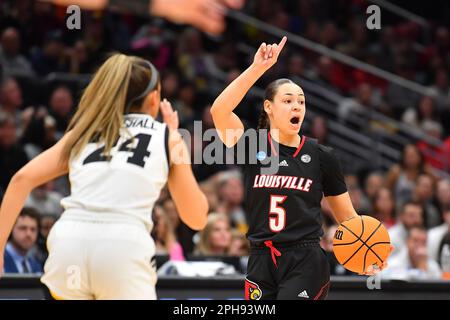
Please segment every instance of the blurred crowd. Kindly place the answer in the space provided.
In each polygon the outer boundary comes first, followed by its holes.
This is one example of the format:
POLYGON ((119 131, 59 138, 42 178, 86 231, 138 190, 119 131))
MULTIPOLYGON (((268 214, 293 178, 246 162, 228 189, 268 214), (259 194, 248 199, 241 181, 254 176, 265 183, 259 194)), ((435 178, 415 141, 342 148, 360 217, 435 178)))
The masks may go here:
MULTIPOLYGON (((412 141, 404 147, 402 160, 385 172, 375 168, 361 172, 345 172, 347 186, 356 211, 376 217, 388 227, 395 250, 385 274, 393 277, 422 278, 440 278, 440 270, 447 268, 441 259, 450 243, 450 179, 437 175, 435 169, 450 171, 450 29, 436 19, 427 31, 409 22, 385 19, 381 30, 373 33, 365 27, 367 1, 359 0, 331 1, 325 0, 271 1, 248 1, 244 12, 252 16, 426 87, 427 91, 421 95, 357 69, 352 68, 303 48, 288 46, 276 66, 256 84, 262 88, 274 78, 287 77, 301 84, 302 79, 310 80, 323 89, 343 97, 337 106, 336 120, 348 125, 352 117, 376 111, 420 130, 442 142, 438 146, 422 141, 412 141), (429 153, 439 155, 439 161, 429 153)), ((209 109, 217 94, 246 68, 253 58, 248 49, 277 39, 253 27, 229 22, 227 30, 220 38, 211 38, 191 28, 172 25, 160 19, 134 16, 114 9, 107 12, 82 12, 82 30, 65 29, 66 9, 43 2, 26 0, 8 1, 2 0, 0 8, 0 199, 14 173, 31 159, 51 146, 63 135, 89 77, 111 51, 117 51, 142 56, 152 61, 162 74, 162 96, 168 99, 179 114, 181 127, 193 131, 193 122, 200 119, 204 130, 214 127, 209 109)), ((250 247, 245 237, 247 227, 243 205, 244 190, 239 169, 230 165, 195 165, 193 170, 209 200, 210 212, 206 228, 198 234, 189 228, 178 218, 177 209, 165 188, 153 211, 155 225, 153 231, 158 255, 168 260, 182 261, 207 256, 247 257, 250 247)), ((10 264, 10 272, 28 272, 41 270, 46 258, 45 240, 52 225, 63 212, 59 201, 70 193, 67 176, 41 186, 32 192, 14 228, 7 251, 12 255, 26 257, 21 268, 10 264)), ((328 252, 333 274, 348 274, 334 259, 331 245, 336 227, 331 213, 324 200, 324 235, 321 246, 328 252)), ((235 112, 251 127, 255 127, 262 105, 262 100, 249 94, 235 112)), ((329 141, 328 115, 319 115, 302 131, 325 145, 329 141)), ((448 5, 442 8, 444 22, 450 11, 448 5)))

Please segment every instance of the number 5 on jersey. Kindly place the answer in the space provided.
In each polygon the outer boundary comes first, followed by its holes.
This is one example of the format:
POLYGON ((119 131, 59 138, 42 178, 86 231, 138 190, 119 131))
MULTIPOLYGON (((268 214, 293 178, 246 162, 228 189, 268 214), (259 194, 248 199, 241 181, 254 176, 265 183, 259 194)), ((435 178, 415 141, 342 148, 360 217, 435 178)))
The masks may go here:
POLYGON ((276 233, 280 232, 285 228, 286 224, 286 213, 284 208, 278 205, 283 203, 287 197, 288 196, 272 195, 270 197, 270 202, 269 223, 269 227, 272 232, 276 232, 276 233))

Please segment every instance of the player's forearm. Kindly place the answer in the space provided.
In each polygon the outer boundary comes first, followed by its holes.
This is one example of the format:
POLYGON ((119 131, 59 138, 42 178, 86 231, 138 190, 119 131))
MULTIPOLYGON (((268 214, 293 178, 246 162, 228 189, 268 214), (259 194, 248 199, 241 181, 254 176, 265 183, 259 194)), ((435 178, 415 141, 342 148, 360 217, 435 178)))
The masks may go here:
POLYGON ((358 216, 357 212, 352 208, 344 212, 335 212, 333 213, 336 221, 339 224, 347 220, 349 220, 353 218, 358 216))
POLYGON ((2 204, 0 210, 0 248, 4 248, 8 239, 10 233, 20 212, 21 211, 28 196, 32 189, 31 184, 22 177, 16 174, 12 179, 9 184, 3 199, 2 204))
POLYGON ((263 75, 265 71, 261 68, 259 68, 253 64, 248 68, 244 72, 225 88, 225 89, 216 99, 213 104, 211 108, 211 113, 215 119, 226 116, 229 116, 242 100, 246 94, 259 78, 263 75))
POLYGON ((358 216, 358 215, 354 208, 349 195, 347 191, 345 193, 335 196, 331 196, 325 197, 330 207, 334 217, 337 223, 340 224, 345 221, 358 216))
POLYGON ((202 230, 206 226, 209 207, 207 199, 203 192, 199 189, 194 192, 190 193, 191 199, 188 211, 186 215, 180 214, 181 219, 193 230, 202 230))

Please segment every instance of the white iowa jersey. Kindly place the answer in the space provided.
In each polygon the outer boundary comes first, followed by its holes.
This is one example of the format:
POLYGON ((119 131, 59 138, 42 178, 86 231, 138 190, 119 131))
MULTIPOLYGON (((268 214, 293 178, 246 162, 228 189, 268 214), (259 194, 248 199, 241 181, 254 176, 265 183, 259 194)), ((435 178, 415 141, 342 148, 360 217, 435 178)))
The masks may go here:
POLYGON ((71 159, 69 166, 69 177, 71 185, 71 195, 60 202, 66 210, 62 217, 66 218, 103 220, 116 219, 126 221, 137 220, 145 223, 149 231, 153 226, 151 217, 154 204, 167 181, 169 169, 169 157, 167 148, 168 138, 168 131, 166 125, 155 120, 149 115, 133 113, 125 116, 125 125, 131 137, 125 129, 121 130, 120 138, 111 151, 111 158, 108 162, 102 154, 104 143, 89 143, 82 151, 78 157, 71 159))

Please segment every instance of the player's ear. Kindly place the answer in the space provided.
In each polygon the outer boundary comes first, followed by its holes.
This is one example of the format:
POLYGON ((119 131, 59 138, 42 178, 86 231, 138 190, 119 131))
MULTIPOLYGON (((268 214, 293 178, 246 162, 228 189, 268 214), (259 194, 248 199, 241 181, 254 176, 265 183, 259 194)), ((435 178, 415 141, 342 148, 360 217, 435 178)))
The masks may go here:
POLYGON ((156 117, 158 115, 160 102, 160 91, 158 90, 154 90, 148 94, 144 102, 144 108, 147 109, 152 117, 156 117))
POLYGON ((268 115, 272 113, 272 104, 269 100, 265 99, 267 100, 264 100, 264 109, 265 111, 268 115))

